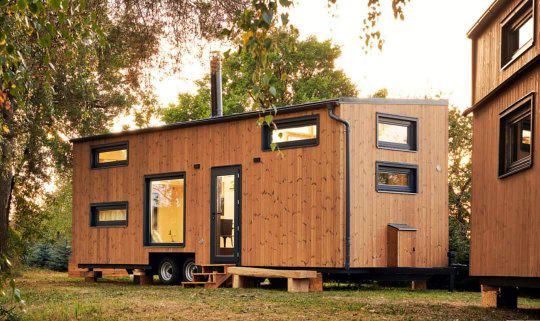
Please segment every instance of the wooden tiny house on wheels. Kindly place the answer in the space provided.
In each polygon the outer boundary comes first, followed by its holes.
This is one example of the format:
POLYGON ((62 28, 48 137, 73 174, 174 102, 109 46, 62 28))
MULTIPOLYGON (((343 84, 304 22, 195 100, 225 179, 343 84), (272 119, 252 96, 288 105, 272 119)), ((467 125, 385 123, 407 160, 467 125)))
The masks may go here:
POLYGON ((225 264, 251 267, 312 270, 320 273, 356 275, 366 278, 408 276, 419 281, 435 274, 447 273, 448 260, 447 159, 447 100, 360 99, 346 98, 279 108, 275 120, 276 128, 257 126, 258 112, 249 112, 132 131, 74 139, 73 218, 73 243, 72 268, 91 269, 93 274, 101 269, 145 270, 147 274, 158 274, 164 282, 171 283, 183 279, 192 282, 195 272, 225 264), (280 153, 270 151, 272 142, 278 145, 280 153))
POLYGON ((471 275, 481 277, 484 305, 516 307, 517 302, 517 287, 540 287, 540 232, 540 168, 534 159, 539 151, 538 136, 538 92, 540 88, 540 70, 539 59, 540 47, 538 21, 538 0, 496 0, 469 33, 473 50, 473 98, 472 107, 465 112, 474 114, 473 172, 473 184, 471 230, 471 275))

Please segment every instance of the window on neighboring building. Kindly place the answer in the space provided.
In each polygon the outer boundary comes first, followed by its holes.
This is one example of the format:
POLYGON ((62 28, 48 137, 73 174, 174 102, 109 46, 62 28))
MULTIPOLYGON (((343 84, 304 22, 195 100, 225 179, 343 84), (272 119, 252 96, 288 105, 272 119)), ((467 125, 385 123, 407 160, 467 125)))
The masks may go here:
POLYGON ((502 50, 501 61, 502 67, 506 66, 518 57, 525 51, 533 45, 535 34, 535 29, 533 5, 533 0, 526 0, 521 3, 508 18, 503 21, 502 26, 502 50))
POLYGON ((310 116, 295 118, 273 120, 275 126, 263 126, 263 150, 272 150, 273 146, 280 149, 318 145, 319 125, 319 119, 318 115, 310 116))
POLYGON ((185 174, 179 173, 177 174, 169 174, 149 176, 146 177, 146 212, 145 216, 146 228, 146 245, 184 245, 185 217, 185 174))
POLYGON ((382 162, 376 162, 376 188, 377 192, 404 193, 418 193, 418 167, 415 165, 398 163, 382 162))
POLYGON ((377 147, 382 148, 411 151, 417 151, 417 119, 415 118, 383 114, 377 113, 377 147))
POLYGON ((532 166, 533 121, 534 99, 534 95, 530 94, 514 104, 502 113, 500 117, 500 141, 499 176, 504 177, 528 168, 532 166))
POLYGON ((127 226, 128 220, 128 202, 112 202, 110 203, 103 203, 91 204, 90 212, 91 214, 91 226, 95 227, 106 226, 127 226))
POLYGON ((128 142, 121 142, 123 143, 118 143, 96 146, 92 147, 92 168, 100 168, 120 166, 124 166, 128 164, 128 142))

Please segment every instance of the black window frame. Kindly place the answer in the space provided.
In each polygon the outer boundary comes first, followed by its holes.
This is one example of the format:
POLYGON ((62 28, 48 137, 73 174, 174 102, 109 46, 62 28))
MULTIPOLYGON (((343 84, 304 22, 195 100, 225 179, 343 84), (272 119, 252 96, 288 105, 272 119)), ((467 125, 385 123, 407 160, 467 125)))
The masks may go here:
POLYGON ((126 166, 129 164, 129 143, 126 141, 122 142, 116 142, 114 143, 91 146, 91 169, 99 169, 115 167, 126 166), (126 149, 126 160, 103 163, 99 163, 99 154, 103 152, 107 152, 114 151, 123 150, 126 149))
MULTIPOLYGON (((276 145, 277 149, 283 150, 281 149, 298 148, 319 146, 320 128, 320 118, 318 114, 316 115, 312 115, 299 117, 278 119, 274 120, 273 122, 278 129, 283 129, 316 125, 316 137, 312 139, 308 139, 277 143, 276 145)), ((271 145, 272 143, 272 133, 275 128, 266 124, 262 126, 262 151, 272 151, 271 145)))
POLYGON ((380 193, 406 194, 413 195, 418 194, 419 190, 419 172, 418 165, 413 164, 392 162, 388 162, 376 161, 376 170, 375 179, 376 191, 380 193), (383 171, 387 172, 400 173, 405 173, 410 175, 409 180, 409 184, 407 187, 386 185, 379 183, 379 173, 383 171))
POLYGON ((414 152, 418 152, 418 118, 382 113, 376 113, 376 142, 377 148, 381 149, 385 149, 401 151, 414 152), (402 144, 383 141, 379 140, 379 123, 388 124, 402 126, 406 126, 408 130, 407 131, 407 144, 402 144))
POLYGON ((505 178, 523 171, 532 168, 534 155, 534 117, 534 112, 536 104, 535 93, 533 92, 528 94, 514 103, 509 107, 499 114, 499 157, 498 176, 500 179, 505 178), (512 143, 507 139, 510 134, 509 132, 511 125, 515 124, 529 115, 531 119, 531 138, 530 155, 517 161, 513 162, 511 158, 512 156, 512 143))
POLYGON ((172 172, 170 173, 166 173, 147 175, 144 176, 143 201, 144 201, 143 208, 143 245, 146 247, 185 247, 186 243, 186 214, 187 210, 186 206, 187 190, 187 177, 186 172, 172 172), (173 179, 184 179, 184 197, 183 226, 182 234, 183 232, 183 242, 179 243, 155 243, 151 242, 150 233, 150 221, 149 217, 150 213, 150 199, 149 195, 150 191, 150 182, 155 181, 171 180, 173 179))
POLYGON ((524 0, 516 6, 516 8, 500 23, 501 43, 501 50, 500 54, 501 62, 501 69, 504 70, 511 65, 526 52, 533 47, 536 41, 536 12, 534 2, 533 0, 524 0), (533 27, 533 39, 521 47, 512 50, 510 46, 512 41, 516 41, 511 37, 514 35, 511 30, 515 30, 524 24, 528 19, 529 15, 532 15, 533 27))
POLYGON ((90 203, 90 227, 127 227, 129 218, 129 205, 127 201, 120 201, 118 202, 90 203), (121 209, 126 211, 126 220, 108 221, 98 221, 99 216, 98 213, 103 210, 116 210, 121 209))

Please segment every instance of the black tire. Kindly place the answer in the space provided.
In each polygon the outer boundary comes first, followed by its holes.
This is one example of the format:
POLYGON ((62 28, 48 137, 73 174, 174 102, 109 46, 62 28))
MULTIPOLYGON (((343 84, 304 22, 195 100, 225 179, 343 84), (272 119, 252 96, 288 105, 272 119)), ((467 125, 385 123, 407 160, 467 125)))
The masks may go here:
POLYGON ((194 280, 193 273, 195 273, 199 272, 199 266, 195 265, 195 259, 191 257, 188 257, 184 262, 182 268, 182 280, 185 282, 193 282, 194 280))
POLYGON ((157 273, 162 284, 171 285, 178 284, 180 280, 181 276, 181 272, 180 267, 177 261, 170 257, 165 257, 160 260, 160 262, 158 266, 157 273))

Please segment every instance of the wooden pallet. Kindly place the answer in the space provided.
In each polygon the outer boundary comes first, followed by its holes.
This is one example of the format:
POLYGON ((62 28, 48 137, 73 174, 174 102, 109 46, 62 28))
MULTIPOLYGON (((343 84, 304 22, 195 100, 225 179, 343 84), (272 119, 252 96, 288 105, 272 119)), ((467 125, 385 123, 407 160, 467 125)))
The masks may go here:
POLYGON ((203 287, 208 289, 212 289, 232 285, 231 276, 227 271, 229 267, 235 266, 230 264, 210 264, 206 265, 201 265, 201 272, 197 273, 194 273, 194 281, 190 282, 182 282, 182 287, 203 287))
POLYGON ((274 278, 287 279, 287 288, 289 292, 319 292, 323 290, 322 274, 315 271, 305 270, 284 270, 242 267, 230 267, 227 272, 233 276, 233 288, 248 288, 253 286, 256 279, 274 278))

